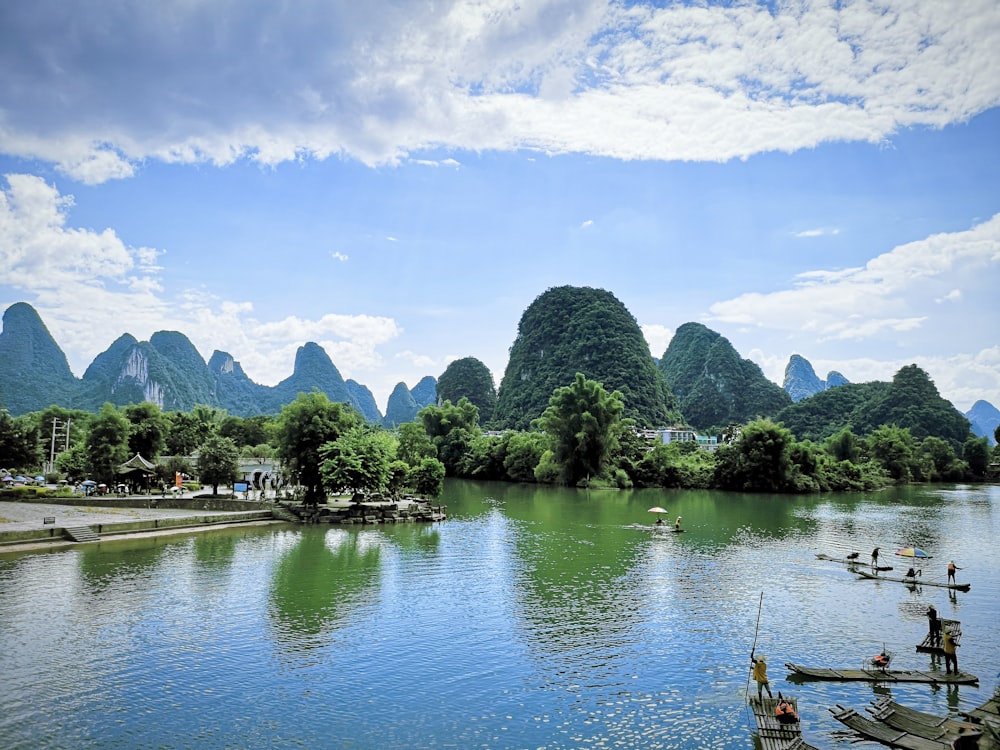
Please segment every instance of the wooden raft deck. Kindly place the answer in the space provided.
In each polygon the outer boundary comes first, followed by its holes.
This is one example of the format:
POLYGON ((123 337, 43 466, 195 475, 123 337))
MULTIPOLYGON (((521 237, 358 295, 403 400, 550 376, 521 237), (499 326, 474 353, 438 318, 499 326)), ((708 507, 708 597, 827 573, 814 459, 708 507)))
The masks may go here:
POLYGON ((835 708, 829 709, 836 719, 865 738, 906 750, 953 750, 957 748, 976 748, 982 732, 976 729, 963 736, 961 744, 955 745, 956 737, 932 739, 894 727, 886 723, 866 718, 850 708, 846 708, 838 704, 835 708))
MULTIPOLYGON (((916 651, 922 653, 927 653, 943 655, 943 649, 940 643, 936 645, 932 645, 930 639, 930 633, 928 632, 923 641, 916 646, 916 651)), ((942 633, 945 628, 950 629, 956 644, 960 646, 961 632, 961 626, 960 621, 940 618, 942 629, 942 633)))
POLYGON ((979 680, 977 676, 964 672, 952 673, 936 670, 844 669, 817 668, 790 663, 785 663, 791 673, 790 678, 842 681, 895 682, 907 682, 937 684, 977 684, 979 680))
MULTIPOLYGON (((783 724, 778 721, 775 714, 776 708, 779 702, 778 698, 765 698, 761 701, 752 695, 750 702, 757 726, 757 732, 763 750, 818 750, 813 746, 808 744, 802 739, 800 723, 783 724)), ((782 697, 793 706, 798 715, 798 710, 796 698, 782 697)))
POLYGON ((876 720, 898 730, 909 734, 946 743, 950 746, 957 738, 972 735, 979 737, 982 728, 970 722, 948 717, 940 717, 903 706, 886 697, 872 703, 867 710, 876 720))

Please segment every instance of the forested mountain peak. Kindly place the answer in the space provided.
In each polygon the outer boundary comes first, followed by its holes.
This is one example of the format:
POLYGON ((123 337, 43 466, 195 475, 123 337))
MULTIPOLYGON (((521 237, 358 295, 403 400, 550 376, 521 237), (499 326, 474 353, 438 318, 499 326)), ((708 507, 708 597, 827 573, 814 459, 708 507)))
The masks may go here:
POLYGON ((849 384, 821 392, 785 408, 775 416, 800 440, 822 441, 844 429, 850 429, 855 435, 866 436, 884 424, 908 429, 917 440, 932 436, 946 440, 954 449, 959 450, 969 435, 969 421, 948 401, 941 397, 936 387, 925 371, 915 365, 908 365, 897 372, 890 383, 876 381, 862 384, 849 384))
POLYGON ((494 423, 501 427, 524 428, 544 411, 554 390, 572 384, 577 371, 604 385, 608 391, 619 390, 624 396, 625 416, 635 418, 639 424, 653 426, 677 422, 680 418, 673 395, 656 368, 643 335, 635 319, 615 296, 604 290, 587 287, 562 286, 549 289, 533 301, 522 315, 499 391, 494 423))
POLYGON ((697 429, 706 429, 736 423, 744 423, 754 418, 772 416, 791 401, 790 396, 780 387, 766 378, 758 365, 747 359, 742 359, 726 338, 699 323, 690 322, 679 326, 660 360, 658 366, 678 400, 680 409, 688 423, 697 429))
POLYGON ((16 415, 30 410, 43 401, 45 405, 69 397, 76 385, 76 380, 71 371, 66 357, 33 307, 25 303, 17 303, 8 307, 3 316, 3 329, 0 333, 0 406, 16 415))
POLYGON ((469 356, 452 361, 438 379, 436 387, 437 401, 442 402, 447 400, 456 405, 461 398, 465 397, 478 408, 480 425, 491 421, 496 407, 497 395, 492 375, 484 363, 477 358, 469 356))

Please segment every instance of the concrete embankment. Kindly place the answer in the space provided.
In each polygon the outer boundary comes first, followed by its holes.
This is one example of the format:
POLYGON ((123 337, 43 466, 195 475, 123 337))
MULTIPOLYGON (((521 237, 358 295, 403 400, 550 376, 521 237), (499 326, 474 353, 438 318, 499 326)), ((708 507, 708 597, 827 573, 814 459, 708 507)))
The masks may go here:
POLYGON ((193 498, 169 499, 169 507, 155 507, 161 504, 145 498, 117 499, 76 501, 69 504, 46 502, 16 502, 0 501, 0 551, 22 546, 74 544, 72 529, 88 529, 101 538, 141 534, 155 534, 235 524, 276 522, 271 509, 248 503, 225 502, 226 509, 214 508, 219 502, 193 498))

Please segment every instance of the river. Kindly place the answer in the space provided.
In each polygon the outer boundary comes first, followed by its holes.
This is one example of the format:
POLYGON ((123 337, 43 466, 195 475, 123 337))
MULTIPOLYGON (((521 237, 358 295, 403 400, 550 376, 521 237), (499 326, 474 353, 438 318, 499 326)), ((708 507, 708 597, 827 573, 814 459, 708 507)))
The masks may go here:
POLYGON ((4 748, 285 748, 752 748, 754 741, 746 706, 751 645, 767 656, 773 690, 797 696, 805 739, 820 748, 874 748, 874 743, 852 744, 827 709, 837 703, 862 711, 870 700, 887 694, 912 707, 941 714, 979 705, 996 687, 1000 670, 1000 486, 937 486, 809 497, 746 495, 701 491, 585 491, 448 480, 442 498, 450 517, 445 523, 358 528, 270 526, 114 541, 50 551, 0 554, 0 744, 4 748), (980 676, 980 686, 951 687, 788 681, 784 662, 854 668, 886 646, 899 668, 927 669, 932 658, 914 650, 926 632, 928 604, 963 624, 960 668, 980 676), (948 560, 955 559, 971 592, 860 579, 841 564, 817 560, 816 553, 869 555, 876 545, 898 570, 908 567, 892 551, 915 544, 934 556, 922 566, 924 580, 943 579, 948 560), (682 515, 683 534, 653 528, 652 506, 665 507, 667 524, 682 515))

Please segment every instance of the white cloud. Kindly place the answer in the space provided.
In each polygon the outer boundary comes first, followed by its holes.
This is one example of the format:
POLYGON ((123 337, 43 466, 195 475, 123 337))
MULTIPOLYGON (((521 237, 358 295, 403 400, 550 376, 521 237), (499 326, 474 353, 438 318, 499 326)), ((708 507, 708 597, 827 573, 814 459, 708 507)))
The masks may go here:
POLYGON ((349 258, 349 256, 338 251, 334 251, 331 255, 331 257, 338 261, 343 262, 347 261, 349 258))
POLYGON ((885 141, 900 127, 957 123, 1000 103, 1000 7, 992 0, 951 4, 928 0, 887 0, 877 5, 849 2, 838 7, 816 0, 787 4, 686 5, 620 4, 609 0, 463 1, 448 4, 328 3, 286 7, 261 0, 221 5, 165 0, 152 11, 137 0, 103 6, 99 14, 89 6, 42 0, 1 6, 5 43, 0 48, 0 146, 6 154, 48 161, 86 184, 130 176, 143 161, 226 164, 248 157, 267 165, 304 158, 350 157, 371 165, 396 163, 428 149, 580 152, 626 159, 728 160, 773 150, 791 151, 833 140, 885 141), (205 43, 205 29, 215 29, 211 43, 205 43))
POLYGON ((583 221, 580 226, 581 229, 585 229, 590 227, 594 224, 593 220, 588 219, 588 220, 583 221))
POLYGON ((820 340, 835 339, 865 339, 889 332, 909 331, 923 326, 933 312, 929 303, 941 296, 938 289, 954 290, 954 280, 981 277, 989 271, 995 276, 1000 260, 1000 218, 1000 214, 967 231, 936 235, 900 246, 869 261, 864 267, 828 270, 823 269, 801 274, 792 288, 770 293, 748 293, 710 306, 710 320, 809 334, 820 340))
POLYGON ((654 358, 661 358, 673 336, 674 330, 658 324, 642 324, 640 327, 651 353, 654 358))
POLYGON ((297 347, 310 340, 319 343, 343 371, 378 367, 383 362, 377 348, 402 335, 402 329, 392 318, 369 315, 326 314, 314 320, 290 316, 277 321, 259 321, 250 302, 219 300, 202 288, 170 293, 164 287, 157 261, 161 252, 151 248, 130 248, 110 229, 99 232, 68 226, 68 216, 74 197, 62 194, 36 176, 6 175, 7 189, 0 192, 0 264, 4 269, 4 283, 36 308, 78 375, 125 330, 143 341, 159 330, 178 330, 185 333, 206 360, 216 349, 236 355, 250 378, 270 386, 289 375, 297 347))
POLYGON ((839 229, 816 228, 801 231, 794 233, 794 236, 798 238, 810 238, 826 236, 835 236, 839 234, 839 229))

